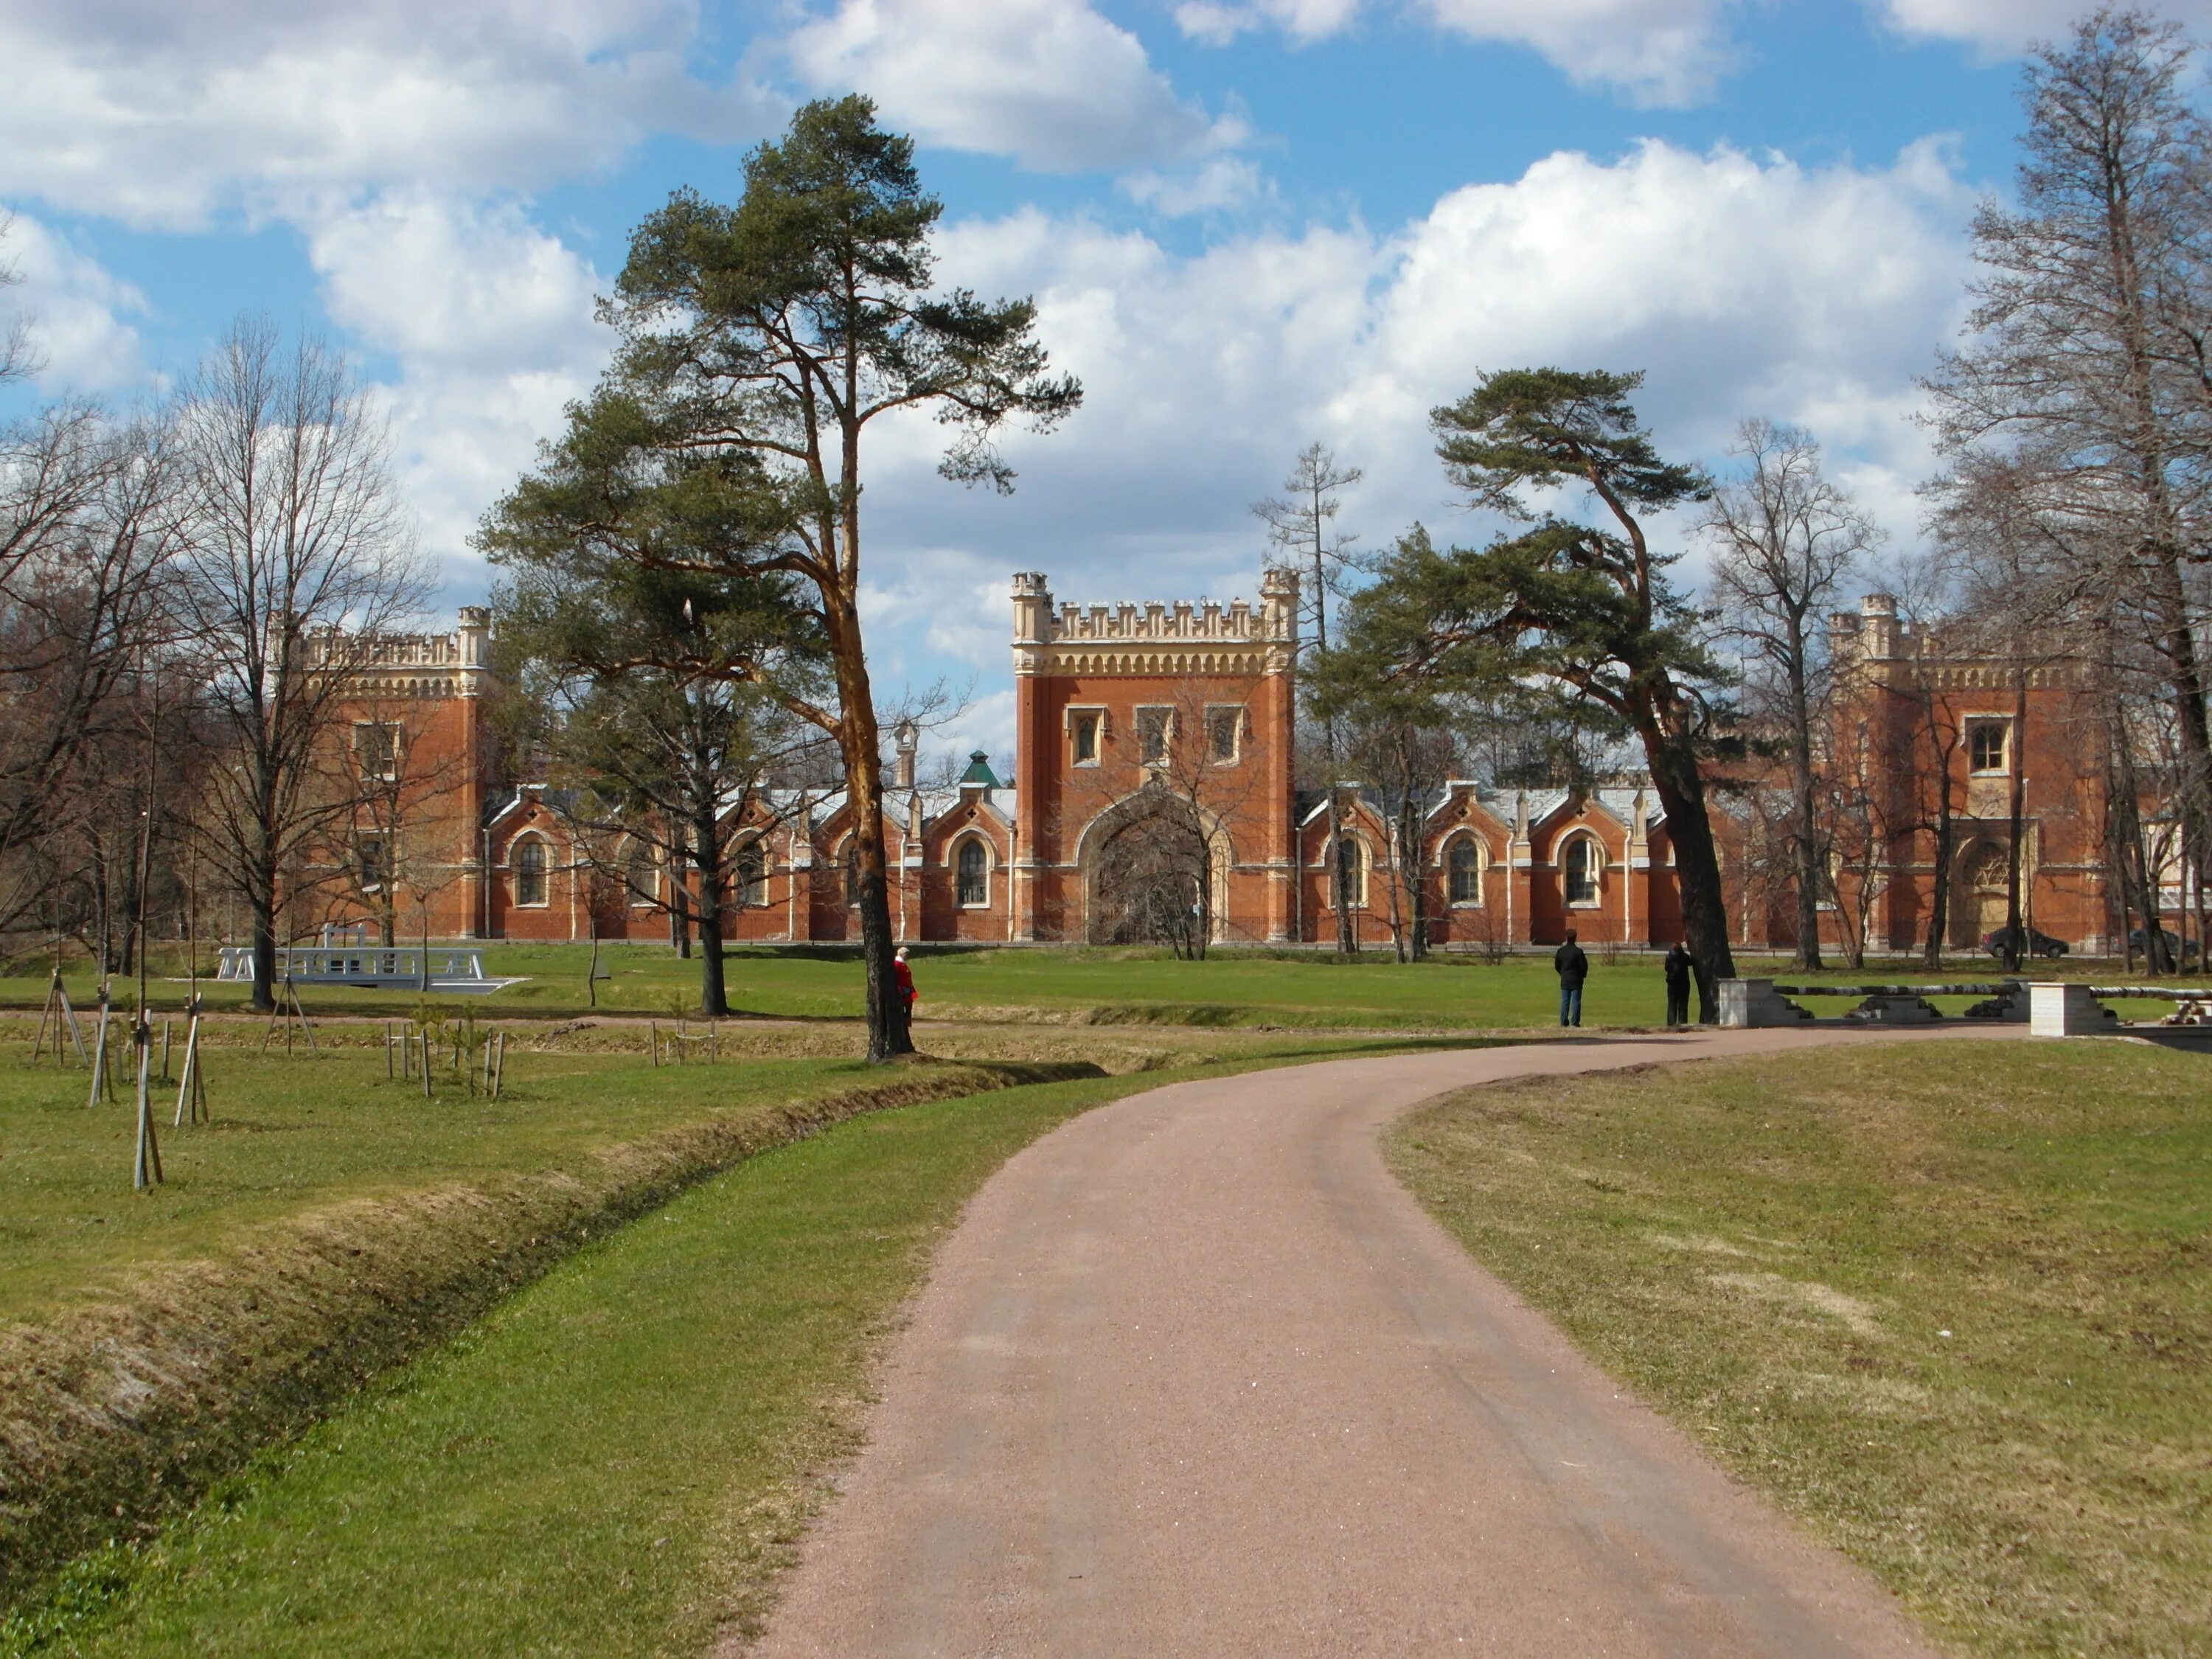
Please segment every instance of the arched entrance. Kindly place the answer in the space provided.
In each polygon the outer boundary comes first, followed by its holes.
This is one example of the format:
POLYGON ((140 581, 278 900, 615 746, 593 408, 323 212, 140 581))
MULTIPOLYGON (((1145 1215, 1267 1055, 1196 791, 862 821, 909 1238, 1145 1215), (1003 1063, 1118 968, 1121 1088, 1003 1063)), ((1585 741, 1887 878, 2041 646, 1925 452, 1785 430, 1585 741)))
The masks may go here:
POLYGON ((1217 822, 1189 799, 1157 784, 1111 806, 1086 829, 1078 848, 1087 899, 1087 941, 1097 945, 1169 945, 1182 953, 1198 953, 1225 935, 1226 878, 1231 858, 1227 837, 1217 822))
POLYGON ((2006 848, 1995 841, 1981 840, 1968 847, 1960 857, 1954 882, 1952 910, 1954 918, 1953 944, 1959 948, 1975 948, 1985 936, 2005 927, 2008 905, 2009 862, 2006 848))

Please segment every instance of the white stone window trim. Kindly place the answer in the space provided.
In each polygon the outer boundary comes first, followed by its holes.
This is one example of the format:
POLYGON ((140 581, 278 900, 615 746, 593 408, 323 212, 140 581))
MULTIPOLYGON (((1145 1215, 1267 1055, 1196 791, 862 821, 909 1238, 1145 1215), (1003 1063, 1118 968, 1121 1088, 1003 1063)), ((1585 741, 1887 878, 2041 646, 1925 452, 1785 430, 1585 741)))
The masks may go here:
POLYGON ((1240 765, 1244 758, 1244 744, 1250 727, 1249 705, 1243 702, 1207 703, 1204 713, 1206 757, 1207 765, 1227 769, 1240 765), (1228 715, 1232 720, 1231 753, 1225 759, 1214 753, 1213 734, 1217 718, 1228 715))
POLYGON ((380 893, 392 885, 393 837, 383 830, 374 828, 356 831, 353 839, 353 868, 362 890, 366 893, 380 893), (368 848, 376 849, 373 861, 369 856, 368 848), (373 879, 370 874, 372 863, 376 872, 373 879))
POLYGON ((520 908, 549 908, 551 903, 550 877, 552 867, 550 841, 538 830, 529 830, 518 834, 509 846, 508 865, 511 877, 514 907, 520 908), (526 848, 537 847, 543 860, 534 875, 540 884, 540 896, 533 900, 524 897, 526 873, 523 859, 526 848))
POLYGON ((404 763, 405 729, 404 721, 358 718, 353 721, 353 752, 357 763, 362 761, 363 754, 362 741, 364 734, 374 731, 388 734, 384 750, 386 765, 380 769, 362 764, 361 770, 364 779, 390 783, 398 781, 404 763))
POLYGON ((623 845, 621 863, 622 884, 630 909, 649 909, 658 906, 662 872, 659 860, 651 844, 629 836, 623 845), (641 849, 645 854, 645 863, 648 878, 642 889, 631 879, 638 868, 637 855, 641 849))
POLYGON ((1462 910, 1475 910, 1486 908, 1487 879, 1493 862, 1483 837, 1472 829, 1461 829, 1446 836, 1439 862, 1444 875, 1447 908, 1462 910), (1453 895, 1454 870, 1451 861, 1461 846, 1472 847, 1477 855, 1474 873, 1476 896, 1472 899, 1461 899, 1453 895))
POLYGON ((1070 704, 1063 709, 1063 729, 1066 739, 1069 767, 1088 769, 1102 766, 1110 730, 1107 706, 1094 704, 1070 704), (1095 720, 1091 755, 1088 760, 1077 758, 1075 740, 1078 720, 1085 718, 1095 720))
POLYGON ((1580 827, 1564 835, 1555 852, 1553 862, 1559 874, 1562 908, 1575 910, 1595 910, 1603 908, 1607 862, 1604 844, 1593 831, 1580 827), (1581 899, 1569 897, 1569 854, 1577 843, 1587 843, 1592 849, 1591 875, 1592 896, 1581 899))
POLYGON ((989 837, 976 830, 969 830, 957 836, 948 848, 948 865, 952 875, 955 908, 965 910, 989 910, 992 907, 992 895, 997 865, 995 848, 989 837), (960 897, 961 872, 960 862, 967 849, 971 846, 981 849, 982 895, 979 899, 966 900, 960 897))
POLYGON ((739 839, 732 847, 729 865, 733 909, 770 908, 769 886, 774 866, 770 848, 764 836, 756 833, 739 839), (748 884, 743 874, 745 860, 756 860, 759 872, 757 884, 748 884), (749 898, 748 895, 757 886, 757 896, 749 898))
POLYGON ((1960 728, 1963 738, 1970 778, 2010 777, 2014 757, 2014 734, 2012 729, 2013 717, 2009 713, 1969 713, 1961 716, 1960 728), (2002 760, 1997 766, 1985 767, 1976 764, 1974 753, 1978 732, 1993 726, 2001 732, 2002 760))
MULTIPOLYGON (((1349 908, 1352 910, 1365 910, 1369 904, 1370 879, 1373 872, 1374 854, 1365 837, 1357 831, 1346 830, 1340 839, 1356 849, 1354 890, 1349 908)), ((1324 882, 1323 908, 1334 910, 1337 894, 1336 873, 1339 837, 1331 837, 1325 842, 1321 866, 1324 882)))
POLYGON ((1139 766, 1154 770, 1164 769, 1172 763, 1173 753, 1179 735, 1176 706, 1172 704, 1137 704, 1132 709, 1132 737, 1137 745, 1137 762, 1139 766), (1146 715, 1156 713, 1162 717, 1162 751, 1156 758, 1144 753, 1146 715))

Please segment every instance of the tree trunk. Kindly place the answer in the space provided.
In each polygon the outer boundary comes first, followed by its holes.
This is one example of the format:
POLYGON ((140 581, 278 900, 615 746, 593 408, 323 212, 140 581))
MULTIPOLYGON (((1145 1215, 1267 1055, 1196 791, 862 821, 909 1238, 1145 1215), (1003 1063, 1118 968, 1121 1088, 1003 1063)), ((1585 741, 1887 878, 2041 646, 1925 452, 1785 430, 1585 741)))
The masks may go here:
POLYGON ((1402 891, 1404 854, 1399 819, 1395 816, 1385 820, 1388 826, 1388 869, 1387 890, 1389 907, 1388 919, 1395 960, 1403 964, 1408 958, 1402 891))
POLYGON ((1820 898, 1826 875, 1820 854, 1808 700, 1802 665, 1792 672, 1793 721, 1791 765, 1794 855, 1796 867, 1796 917, 1797 938, 1794 965, 1801 969, 1817 970, 1823 965, 1820 933, 1820 898))
POLYGON ((866 666, 861 653, 860 621, 852 599, 843 598, 830 611, 830 642, 841 701, 838 738, 846 775, 864 957, 866 979, 867 1060, 878 1063, 913 1053, 905 1006, 897 988, 894 967, 895 936, 890 913, 882 815, 883 799, 878 732, 866 666))
POLYGON ((1334 776, 1328 782, 1328 808, 1330 879, 1339 955, 1349 957, 1358 953, 1359 945, 1351 904, 1351 883, 1343 854, 1343 823, 1334 776))
POLYGON ((690 830, 695 848, 691 858, 700 878, 700 902, 697 921, 701 966, 701 1012, 716 1018, 728 1015, 724 954, 724 908, 727 893, 724 850, 715 809, 718 803, 710 798, 702 802, 690 830))
POLYGON ((691 931, 690 921, 688 854, 684 834, 679 823, 672 826, 668 874, 670 942, 677 949, 679 959, 689 960, 691 956, 691 931))
POLYGON ((1401 832, 1401 858, 1409 864, 1407 880, 1410 958, 1416 963, 1425 959, 1428 953, 1425 855, 1419 810, 1409 794, 1401 832))
POLYGON ((1735 976, 1717 849, 1697 758, 1686 739, 1672 738, 1654 725, 1646 724, 1642 734, 1655 791, 1665 812, 1666 824, 1674 849, 1685 936, 1698 991, 1700 1024, 1713 1024, 1718 1018, 1716 981, 1735 976))
POLYGON ((2008 851, 2006 936, 2003 962, 2007 973, 2019 975, 2027 947, 2022 913, 2022 865, 2023 858, 2027 680, 2025 670, 2015 672, 2010 758, 2012 762, 2008 800, 2008 823, 2010 844, 2008 851))

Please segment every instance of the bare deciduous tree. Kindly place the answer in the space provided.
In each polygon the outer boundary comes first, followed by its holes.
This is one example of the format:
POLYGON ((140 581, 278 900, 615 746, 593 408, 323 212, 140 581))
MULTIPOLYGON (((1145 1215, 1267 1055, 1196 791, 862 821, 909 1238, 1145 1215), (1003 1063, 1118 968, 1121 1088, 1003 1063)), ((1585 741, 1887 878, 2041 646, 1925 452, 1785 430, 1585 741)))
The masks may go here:
POLYGON ((1750 659, 1744 688, 1754 717, 1763 714, 1786 744, 1792 808, 1790 831, 1795 863, 1797 966, 1812 969, 1820 966, 1820 907, 1830 884, 1818 805, 1821 785, 1815 764, 1831 686, 1820 619, 1856 568, 1881 539, 1881 532, 1844 490, 1822 475, 1819 444, 1802 429, 1755 417, 1743 422, 1730 453, 1743 464, 1740 475, 1718 485, 1706 507, 1702 525, 1714 548, 1711 584, 1721 627, 1750 659))
MULTIPOLYGON (((1333 451, 1316 441, 1300 452, 1282 486, 1283 495, 1256 501, 1251 509, 1267 526, 1270 544, 1301 573, 1301 642, 1324 654, 1330 649, 1328 601, 1332 594, 1342 597, 1351 574, 1363 567, 1353 550, 1357 537, 1334 528, 1342 491, 1362 481, 1364 471, 1340 462, 1333 451)), ((1342 749, 1338 720, 1326 716, 1318 720, 1331 845, 1335 845, 1340 831, 1337 786, 1341 781, 1342 749)), ((1358 943, 1345 870, 1336 869, 1331 884, 1340 954, 1357 954, 1358 943)))
POLYGON ((353 804, 330 774, 336 762, 330 734, 370 643, 420 606, 424 585, 409 524, 397 501, 390 473, 386 426, 344 357, 311 336, 288 343, 265 319, 237 321, 190 381, 180 406, 191 475, 189 534, 177 567, 179 602, 201 660, 212 732, 222 755, 210 769, 201 820, 209 860, 239 892, 250 915, 254 1006, 272 1008, 279 897, 309 878, 307 854, 353 804))
POLYGON ((2205 544, 2206 463, 2212 457, 2211 260, 2207 130, 2193 103, 2194 52, 2177 26, 2142 11, 2105 7, 2080 21, 2068 41, 2039 48, 2025 70, 2026 132, 2016 210, 1987 204, 1974 223, 1975 252, 1983 267, 1966 342, 1933 379, 1941 441, 1953 455, 2033 453, 2038 489, 2057 497, 2061 514, 2094 522, 2071 543, 2088 568, 2069 573, 2079 588, 2102 587, 2117 627, 2134 634, 2155 658, 2180 752, 2176 786, 2187 862, 2200 874, 2207 866, 2212 746, 2192 580, 2205 544))

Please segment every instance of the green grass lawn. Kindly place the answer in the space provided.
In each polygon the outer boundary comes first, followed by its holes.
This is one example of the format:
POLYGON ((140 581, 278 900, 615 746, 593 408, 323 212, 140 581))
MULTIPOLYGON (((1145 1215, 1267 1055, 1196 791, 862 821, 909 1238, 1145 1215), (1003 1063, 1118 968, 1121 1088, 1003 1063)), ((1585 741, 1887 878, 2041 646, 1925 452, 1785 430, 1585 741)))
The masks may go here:
POLYGON ((700 1652, 720 1629, 748 1627, 765 1607, 768 1583, 823 1493, 823 1472, 855 1443, 869 1359, 890 1316, 920 1280, 932 1242, 1006 1156, 1072 1115, 1160 1079, 1131 1077, 1021 1088, 874 1114, 753 1159, 583 1250, 433 1354, 258 1463, 144 1549, 112 1549, 79 1563, 53 1595, 0 1626, 0 1653, 72 1655, 635 1655, 700 1652))
POLYGON ((1868 1048, 1481 1091, 1426 1109, 1402 1124, 1390 1144, 1394 1167, 1468 1248, 1699 1442, 1876 1571, 1935 1631, 1978 1652, 2164 1656, 2212 1652, 2212 1133, 2206 1059, 2116 1042, 1868 1048))
MULTIPOLYGON (((1222 951, 1202 962, 1180 962, 1159 952, 1076 949, 924 951, 914 961, 924 1019, 1040 1009, 1060 1019, 1377 1029, 1522 1029, 1555 1024, 1558 993, 1547 956, 1522 954, 1492 964, 1464 956, 1399 965, 1387 951, 1366 952, 1358 962, 1222 951)), ((595 1006, 584 982, 591 955, 581 946, 485 945, 487 973, 527 975, 523 982, 483 999, 439 998, 440 1006, 457 1009, 465 1002, 487 1017, 569 1018, 592 1013, 668 1016, 696 1004, 698 969, 663 945, 603 946, 595 1006)), ((732 1006, 750 1014, 801 1019, 853 1019, 862 1013, 864 989, 858 955, 753 948, 732 952, 726 963, 732 1006)), ((1625 951, 1611 961, 1595 949, 1583 1017, 1590 1026, 1648 1026, 1663 1018, 1664 994, 1657 956, 1625 951)), ((304 994, 309 1008, 336 1014, 407 1014, 421 1003, 415 994, 316 988, 304 994)), ((24 962, 16 975, 0 979, 0 1006, 37 1007, 46 989, 41 963, 24 962)), ((1926 980, 1919 968, 1887 962, 1854 974, 1835 969, 1818 977, 1832 983, 1926 980)), ((1942 971, 1944 981, 1987 981, 2000 976, 1987 957, 1962 957, 1942 971)), ((2075 962, 2035 967, 2029 976, 2113 977, 2115 966, 2075 962)), ((1796 979, 1784 963, 1746 956, 1739 969, 1748 975, 1796 979)), ((157 1010, 182 1004, 184 983, 165 979, 151 993, 157 1010)), ((241 988, 210 988, 210 1006, 243 1007, 241 988)), ((70 975, 71 994, 82 1004, 95 990, 90 975, 70 975)), ((1835 1002, 1814 1012, 1839 1013, 1850 1005, 1835 1002)), ((1960 1000, 1938 1005, 1955 1014, 1967 1005, 1960 1000)))
POLYGON ((131 1190, 134 1109, 125 1089, 113 1103, 87 1109, 88 1073, 28 1066, 21 1042, 0 1044, 0 1318, 33 1317, 61 1303, 100 1294, 155 1265, 235 1249, 258 1230, 350 1200, 375 1200, 428 1187, 577 1166, 603 1149, 699 1119, 879 1081, 858 1060, 814 1058, 651 1068, 637 1055, 536 1052, 512 1045, 501 1100, 470 1099, 450 1077, 427 1102, 418 1084, 386 1080, 380 1054, 329 1045, 321 1059, 260 1057, 249 1048, 211 1048, 207 1064, 213 1123, 173 1130, 173 1088, 156 1095, 166 1183, 148 1195, 131 1190))

